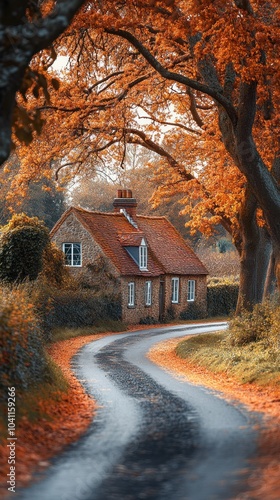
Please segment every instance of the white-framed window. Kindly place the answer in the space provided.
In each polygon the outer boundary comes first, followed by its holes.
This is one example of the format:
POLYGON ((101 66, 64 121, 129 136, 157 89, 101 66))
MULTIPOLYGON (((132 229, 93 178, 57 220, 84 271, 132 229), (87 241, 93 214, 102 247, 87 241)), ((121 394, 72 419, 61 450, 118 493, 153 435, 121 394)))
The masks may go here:
POLYGON ((196 300, 195 299, 195 290, 196 284, 195 280, 188 280, 188 284, 187 299, 188 302, 196 300))
POLYGON ((63 251, 65 255, 65 262, 67 266, 81 266, 82 264, 82 254, 81 243, 63 243, 62 248, 63 251))
POLYGON ((139 248, 139 269, 142 270, 147 270, 148 258, 147 245, 144 239, 144 237, 141 242, 141 244, 139 248))
POLYGON ((128 285, 128 306, 130 307, 134 307, 135 303, 135 283, 133 282, 129 282, 128 285))
POLYGON ((150 281, 146 281, 145 284, 145 304, 146 306, 150 306, 152 303, 152 282, 150 281))
POLYGON ((171 299, 172 303, 178 303, 179 301, 179 278, 177 277, 173 278, 172 279, 172 295, 171 299))

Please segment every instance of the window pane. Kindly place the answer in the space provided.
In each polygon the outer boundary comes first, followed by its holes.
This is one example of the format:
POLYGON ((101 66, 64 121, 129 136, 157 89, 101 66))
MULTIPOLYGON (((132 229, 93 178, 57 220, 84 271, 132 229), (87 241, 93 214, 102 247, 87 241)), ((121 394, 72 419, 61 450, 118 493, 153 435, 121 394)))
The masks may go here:
POLYGON ((151 281, 147 281, 145 284, 145 305, 151 305, 152 300, 152 296, 151 291, 152 293, 151 281))
POLYGON ((65 261, 66 265, 71 265, 72 263, 72 245, 70 244, 65 243, 63 246, 63 250, 65 254, 65 261))
POLYGON ((63 243, 63 250, 65 254, 65 261, 66 265, 73 266, 81 266, 81 243, 63 243))
POLYGON ((81 245, 78 243, 74 243, 73 246, 73 265, 76 266, 81 265, 81 245))
POLYGON ((172 278, 172 302, 174 303, 178 303, 179 301, 179 278, 172 278))
POLYGON ((188 289, 187 300, 190 301, 194 301, 195 299, 195 280, 189 280, 188 283, 188 289))
POLYGON ((134 282, 132 282, 128 284, 128 305, 130 306, 134 306, 135 296, 135 287, 134 282))
POLYGON ((147 246, 141 245, 139 248, 139 268, 142 269, 147 269, 147 246))

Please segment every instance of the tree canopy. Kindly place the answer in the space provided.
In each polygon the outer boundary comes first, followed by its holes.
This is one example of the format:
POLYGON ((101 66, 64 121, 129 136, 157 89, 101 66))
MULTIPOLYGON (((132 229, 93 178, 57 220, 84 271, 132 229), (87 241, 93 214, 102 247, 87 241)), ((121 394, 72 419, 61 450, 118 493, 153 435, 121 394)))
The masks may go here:
MULTIPOLYGON (((18 97, 18 105, 23 107, 30 117, 38 112, 46 123, 40 135, 34 130, 32 148, 22 148, 22 175, 31 177, 48 169, 51 161, 55 162, 57 175, 67 174, 71 176, 82 168, 96 169, 96 161, 103 162, 106 169, 114 160, 123 165, 128 143, 138 144, 159 154, 158 177, 165 184, 161 189, 162 196, 181 186, 187 206, 193 197, 193 220, 206 230, 210 218, 202 215, 212 213, 213 222, 222 221, 233 234, 248 227, 249 218, 256 224, 257 207, 261 208, 273 241, 277 269, 280 264, 280 201, 278 181, 279 150, 279 56, 277 48, 280 25, 280 8, 277 1, 251 0, 175 0, 163 1, 152 0, 107 2, 92 1, 85 3, 67 31, 56 42, 56 52, 69 58, 61 79, 59 93, 55 89, 58 75, 44 68, 44 55, 33 60, 33 68, 49 82, 48 94, 34 82, 28 87, 29 91, 18 97), (240 223, 240 214, 245 217, 246 223, 240 223)), ((20 188, 15 179, 14 189, 20 188)), ((246 245, 241 244, 241 254, 246 245)))

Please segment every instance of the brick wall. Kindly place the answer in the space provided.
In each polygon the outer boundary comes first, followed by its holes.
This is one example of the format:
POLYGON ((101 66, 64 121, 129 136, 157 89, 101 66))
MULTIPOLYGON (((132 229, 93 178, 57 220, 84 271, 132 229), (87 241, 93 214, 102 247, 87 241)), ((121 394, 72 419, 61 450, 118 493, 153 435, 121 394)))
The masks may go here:
POLYGON ((122 297, 122 313, 124 321, 129 324, 139 323, 140 320, 148 317, 153 317, 157 322, 159 318, 159 278, 153 278, 135 277, 122 277, 121 289, 122 297), (152 301, 151 306, 145 306, 145 285, 146 281, 152 281, 152 301), (135 306, 128 306, 128 286, 129 282, 135 282, 135 306))
MULTIPOLYGON (((123 320, 130 324, 137 323, 141 320, 149 316, 159 321, 159 296, 160 278, 152 278, 152 302, 151 306, 145 306, 144 298, 145 290, 145 283, 147 278, 138 277, 124 278, 123 276, 121 285, 122 301, 122 308, 123 320), (135 306, 128 306, 128 282, 135 282, 135 306)), ((202 316, 206 314, 207 308, 207 291, 206 276, 177 276, 180 278, 179 285, 179 304, 171 303, 171 296, 172 286, 171 281, 173 276, 169 275, 164 277, 164 313, 166 313, 171 306, 176 318, 192 304, 196 304, 201 310, 202 316), (188 280, 194 279, 196 283, 195 302, 187 302, 188 280)))
POLYGON ((195 304, 201 308, 202 313, 206 314, 207 308, 207 287, 206 276, 193 276, 167 275, 165 278, 165 312, 171 307, 173 310, 176 318, 178 318, 181 312, 185 311, 190 304, 195 304), (179 277, 179 303, 172 303, 171 299, 172 295, 172 277, 179 277), (196 283, 195 288, 195 300, 192 302, 187 302, 188 282, 190 280, 195 280, 196 283))

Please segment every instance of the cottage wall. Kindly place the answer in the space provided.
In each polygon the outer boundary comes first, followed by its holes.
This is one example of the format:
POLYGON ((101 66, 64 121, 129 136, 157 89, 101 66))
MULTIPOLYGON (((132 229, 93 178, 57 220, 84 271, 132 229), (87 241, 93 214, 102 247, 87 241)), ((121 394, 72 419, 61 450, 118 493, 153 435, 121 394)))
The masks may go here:
POLYGON ((174 314, 175 318, 178 318, 180 314, 188 309, 194 305, 201 310, 201 316, 205 315, 207 311, 207 285, 206 276, 204 275, 193 276, 193 275, 186 276, 174 275, 166 275, 165 278, 165 314, 171 308, 174 314), (179 277, 179 303, 172 303, 172 277, 179 277), (188 285, 188 280, 195 280, 196 283, 195 288, 195 300, 190 302, 187 301, 188 285))
MULTIPOLYGON (((122 303, 122 312, 123 320, 130 324, 137 323, 145 318, 150 317, 158 321, 160 312, 159 304, 160 286, 160 281, 163 277, 161 277, 151 279, 152 283, 152 302, 151 306, 145 306, 144 296, 145 292, 145 282, 150 278, 136 277, 123 277, 121 285, 122 303), (129 282, 135 282, 135 306, 128 306, 128 286, 129 282)), ((201 312, 201 317, 205 316, 207 309, 206 301, 207 291, 206 276, 178 276, 180 280, 179 297, 179 304, 172 303, 171 299, 172 293, 172 278, 177 276, 168 275, 164 277, 164 303, 163 316, 166 316, 171 308, 175 318, 179 318, 181 312, 184 312, 194 304, 201 312), (196 283, 195 301, 187 302, 188 280, 194 279, 196 283)))
POLYGON ((140 320, 143 320, 148 317, 155 319, 157 322, 159 319, 159 277, 155 278, 136 277, 132 276, 131 278, 127 277, 122 277, 121 284, 122 306, 122 313, 123 321, 129 324, 139 323, 140 320), (151 306, 145 306, 145 285, 146 281, 152 281, 152 301, 151 306), (129 282, 135 282, 135 306, 128 306, 128 286, 129 282))
POLYGON ((101 256, 106 260, 107 269, 114 277, 118 277, 118 272, 111 262, 106 258, 101 248, 94 240, 88 232, 72 213, 71 213, 56 231, 52 237, 52 241, 55 242, 58 248, 62 249, 63 243, 82 243, 82 266, 76 267, 69 266, 69 270, 74 277, 80 279, 85 283, 90 285, 95 279, 94 273, 92 266, 99 261, 101 256))

